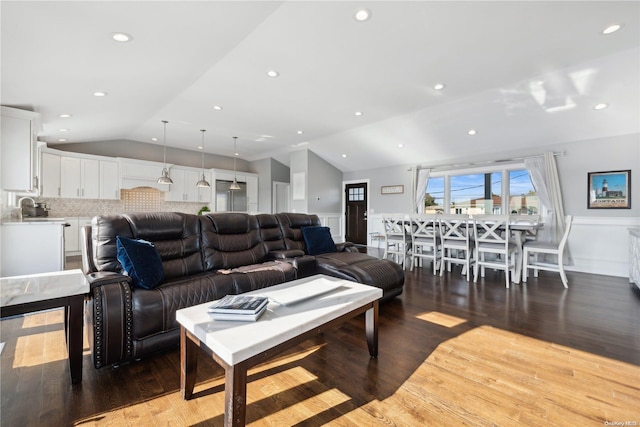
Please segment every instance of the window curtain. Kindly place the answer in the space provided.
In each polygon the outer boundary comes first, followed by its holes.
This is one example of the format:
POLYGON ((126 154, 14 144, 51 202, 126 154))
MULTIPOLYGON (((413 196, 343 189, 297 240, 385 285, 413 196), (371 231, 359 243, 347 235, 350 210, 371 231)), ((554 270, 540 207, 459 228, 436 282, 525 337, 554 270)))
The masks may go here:
MULTIPOLYGON (((565 229, 565 219, 562 196, 556 162, 553 152, 546 152, 543 157, 535 157, 525 159, 525 167, 529 170, 533 185, 536 190, 541 206, 540 216, 544 226, 538 233, 537 239, 543 242, 550 242, 557 243, 561 238, 565 229)), ((566 247, 564 263, 570 264, 569 251, 566 247)))
POLYGON ((416 213, 424 213, 424 201, 429 178, 430 174, 430 169, 417 169, 416 189, 415 198, 415 204, 414 209, 416 213))

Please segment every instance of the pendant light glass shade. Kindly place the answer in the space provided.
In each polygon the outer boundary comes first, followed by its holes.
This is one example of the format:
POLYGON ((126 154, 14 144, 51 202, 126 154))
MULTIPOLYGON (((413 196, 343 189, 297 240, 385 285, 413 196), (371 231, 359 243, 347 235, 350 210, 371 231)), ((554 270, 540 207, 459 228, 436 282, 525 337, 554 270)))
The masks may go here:
POLYGON ((233 137, 234 139, 234 178, 232 183, 229 188, 231 189, 229 190, 240 190, 241 188, 238 183, 237 181, 236 174, 236 165, 237 145, 237 137, 233 137))
POLYGON ((168 122, 169 121, 163 120, 162 122, 164 126, 164 147, 163 151, 164 159, 164 168, 163 168, 161 177, 158 178, 157 183, 162 184, 168 184, 166 185, 173 184, 173 182, 171 178, 170 178, 166 163, 166 126, 168 122))
POLYGON ((201 156, 202 162, 201 160, 202 172, 201 178, 196 184, 196 186, 202 188, 207 188, 211 186, 209 182, 206 180, 204 172, 204 134, 207 130, 201 129, 202 135, 202 143, 201 147, 202 151, 201 156))

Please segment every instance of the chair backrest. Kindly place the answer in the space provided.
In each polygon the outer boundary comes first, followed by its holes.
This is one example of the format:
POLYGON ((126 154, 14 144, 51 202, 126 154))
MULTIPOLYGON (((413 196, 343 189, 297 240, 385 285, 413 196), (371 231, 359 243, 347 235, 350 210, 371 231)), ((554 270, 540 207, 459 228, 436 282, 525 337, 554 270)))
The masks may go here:
POLYGON ((509 237, 509 233, 510 215, 474 215, 475 235, 476 241, 480 243, 491 243, 508 245, 509 237))
POLYGON ((443 241, 451 240, 462 241, 468 241, 470 237, 469 228, 470 219, 469 215, 463 214, 443 214, 438 216, 439 222, 440 235, 443 241))
POLYGON ((436 238, 439 234, 439 214, 418 214, 409 216, 411 224, 410 228, 413 243, 416 239, 429 240, 435 242, 436 238))
POLYGON ((384 228, 385 235, 389 238, 393 238, 406 239, 406 228, 405 226, 406 222, 404 214, 382 214, 382 220, 384 228))
POLYGON ((572 223, 572 216, 570 215, 566 215, 565 218, 565 230, 563 235, 558 245, 559 257, 560 261, 562 259, 562 255, 567 242, 572 223))

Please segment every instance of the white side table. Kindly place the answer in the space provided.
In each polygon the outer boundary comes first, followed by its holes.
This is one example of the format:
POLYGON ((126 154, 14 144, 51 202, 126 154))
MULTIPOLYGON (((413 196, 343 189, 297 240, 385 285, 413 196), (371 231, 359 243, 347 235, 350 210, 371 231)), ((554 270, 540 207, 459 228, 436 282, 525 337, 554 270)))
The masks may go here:
POLYGON ((83 307, 84 297, 89 291, 89 285, 82 271, 80 269, 0 278, 0 318, 35 312, 42 310, 61 307, 65 309, 64 318, 66 339, 72 383, 79 383, 82 379, 83 325, 83 307))

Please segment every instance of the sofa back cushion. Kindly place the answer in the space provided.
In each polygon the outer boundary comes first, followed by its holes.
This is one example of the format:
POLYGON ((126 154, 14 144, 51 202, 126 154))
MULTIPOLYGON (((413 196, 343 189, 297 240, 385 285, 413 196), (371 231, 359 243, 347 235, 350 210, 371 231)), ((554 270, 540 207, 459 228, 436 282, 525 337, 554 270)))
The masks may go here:
POLYGON ((122 236, 134 239, 142 239, 153 243, 161 259, 165 279, 169 279, 203 272, 204 268, 200 237, 200 223, 196 215, 171 212, 147 212, 94 217, 92 221, 92 240, 94 264, 99 271, 108 271, 125 272, 117 259, 116 236, 122 236))
POLYGON ((278 213, 276 216, 280 224, 284 238, 286 249, 298 249, 307 252, 303 234, 301 228, 308 226, 320 226, 321 224, 318 216, 313 214, 293 213, 278 213))
POLYGON ((243 213, 232 213, 227 212, 204 215, 200 217, 202 232, 202 241, 204 252, 204 262, 206 270, 230 269, 262 262, 266 260, 267 250, 261 239, 259 227, 256 216, 243 213))
POLYGON ((284 238, 281 228, 276 215, 270 214, 257 214, 256 218, 259 224, 260 236, 266 247, 268 252, 278 251, 286 249, 284 238))

